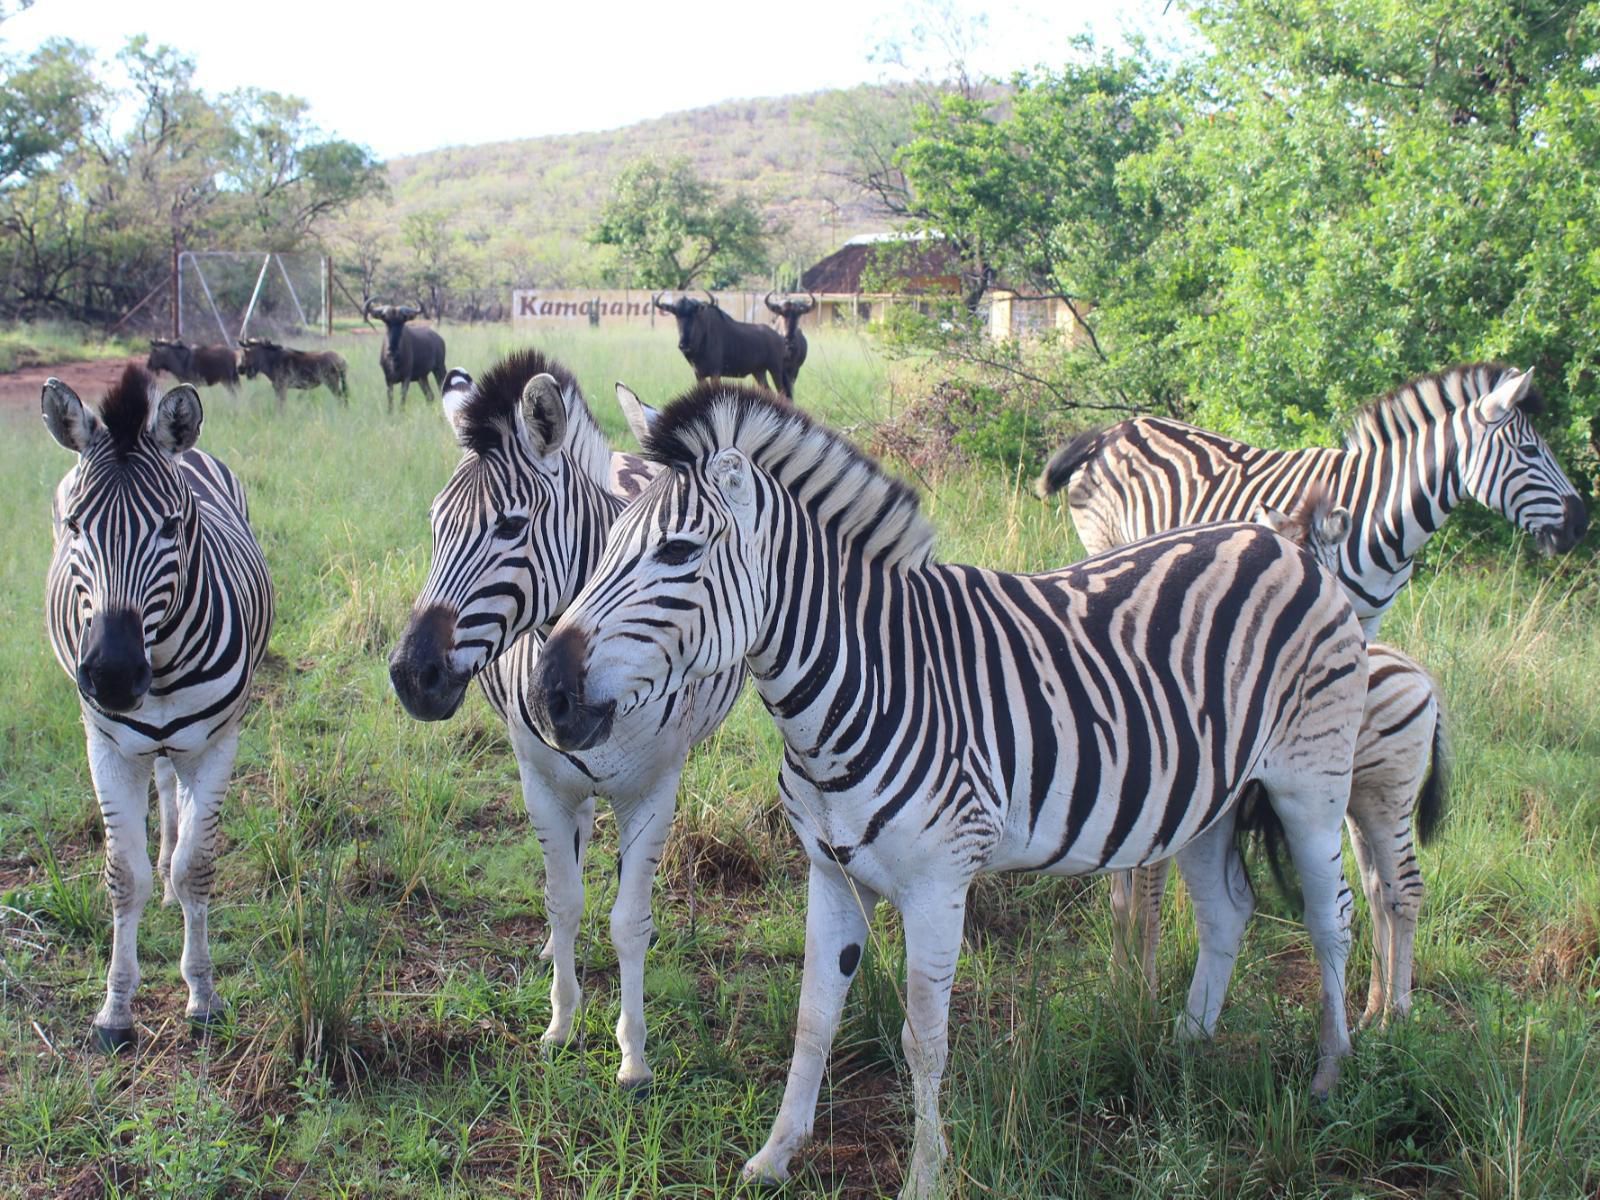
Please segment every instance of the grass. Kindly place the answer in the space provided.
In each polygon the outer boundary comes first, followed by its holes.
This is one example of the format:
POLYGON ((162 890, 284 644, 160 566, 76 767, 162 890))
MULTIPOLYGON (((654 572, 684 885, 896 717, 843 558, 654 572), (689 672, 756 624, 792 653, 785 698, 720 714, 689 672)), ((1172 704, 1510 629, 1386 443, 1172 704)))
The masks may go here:
MULTIPOLYGON (((207 1043, 191 1042, 182 1018, 180 913, 151 905, 142 927, 138 1054, 108 1061, 88 1048, 109 949, 99 836, 73 691, 44 643, 40 599, 48 552, 48 493, 70 462, 28 415, 0 415, 0 654, 0 1130, 0 1194, 153 1196, 660 1197, 738 1194, 738 1166, 765 1138, 786 1074, 803 949, 804 864, 774 804, 779 741, 753 696, 688 764, 660 883, 646 988, 655 1089, 638 1099, 615 1088, 616 965, 606 936, 616 851, 614 819, 599 813, 578 962, 587 999, 571 1049, 547 1060, 536 1043, 549 1017, 538 862, 503 733, 479 698, 442 726, 407 721, 390 694, 383 662, 428 565, 426 507, 456 457, 435 405, 384 413, 375 337, 350 337, 353 403, 301 394, 280 417, 265 386, 208 395, 203 443, 240 471, 278 587, 280 617, 227 804, 211 940, 230 1023, 207 1043)), ((1169 1036, 1195 954, 1189 914, 1178 888, 1170 899, 1159 996, 1147 1001, 1110 977, 1104 890, 1084 880, 987 879, 975 889, 957 995, 945 1113, 962 1197, 1583 1197, 1600 1189, 1600 835, 1597 579, 1593 563, 1439 555, 1386 622, 1385 636, 1428 662, 1445 687, 1457 756, 1456 789, 1443 835, 1421 857, 1430 890, 1419 933, 1417 1010, 1409 1023, 1363 1035, 1333 1102, 1308 1105, 1316 984, 1303 931, 1269 898, 1248 937, 1216 1042, 1185 1048, 1169 1036)), ((898 1039, 901 956, 894 916, 881 912, 837 1042, 816 1133, 790 1194, 866 1197, 897 1188, 911 1123, 898 1039)), ((1075 556, 1065 516, 996 475, 974 470, 936 480, 927 502, 945 557, 1024 570, 1075 556)), ((542 342, 574 368, 606 429, 626 438, 609 389, 617 377, 659 403, 688 381, 668 336, 582 332, 542 342)), ((800 398, 826 419, 865 436, 911 389, 853 337, 815 339, 800 398)), ((479 370, 518 337, 446 327, 452 361, 479 370)), ((1368 945, 1361 911, 1350 995, 1364 991, 1368 945)))
POLYGON ((97 358, 142 354, 147 348, 146 342, 106 336, 100 332, 68 322, 40 321, 0 324, 0 374, 31 366, 61 362, 74 362, 97 358))

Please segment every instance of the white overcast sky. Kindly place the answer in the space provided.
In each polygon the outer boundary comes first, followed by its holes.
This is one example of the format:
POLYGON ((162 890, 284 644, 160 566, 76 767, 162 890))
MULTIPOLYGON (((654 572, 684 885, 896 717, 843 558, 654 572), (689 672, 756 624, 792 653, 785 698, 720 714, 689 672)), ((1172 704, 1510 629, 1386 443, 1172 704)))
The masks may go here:
MULTIPOLYGON (((303 96, 322 129, 367 145, 385 158, 452 145, 612 128, 642 119, 730 99, 782 95, 904 76, 873 57, 885 40, 904 37, 930 11, 927 0, 652 0, 543 0, 491 3, 480 0, 432 0, 428 3, 279 0, 263 5, 207 0, 41 0, 0 26, 0 39, 10 51, 25 51, 55 35, 92 45, 108 60, 133 33, 172 45, 196 60, 199 85, 215 93, 249 85, 303 96)), ((962 14, 986 13, 988 22, 972 60, 983 72, 1004 76, 1014 69, 1065 60, 1070 36, 1088 29, 1103 43, 1118 43, 1126 30, 1142 31, 1157 40, 1178 34, 1183 18, 1163 0, 1062 0, 1024 5, 976 0, 933 0, 962 14)))

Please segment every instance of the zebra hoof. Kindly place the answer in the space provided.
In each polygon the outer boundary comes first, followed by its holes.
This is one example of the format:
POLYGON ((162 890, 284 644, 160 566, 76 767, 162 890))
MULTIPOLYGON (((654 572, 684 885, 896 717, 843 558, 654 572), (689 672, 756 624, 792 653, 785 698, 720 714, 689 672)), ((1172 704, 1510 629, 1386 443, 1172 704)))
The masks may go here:
POLYGON ((103 1053, 114 1054, 132 1050, 136 1044, 134 1029, 130 1027, 110 1028, 95 1023, 92 1027, 98 1049, 103 1053))
POLYGON ((653 1078, 648 1077, 644 1079, 626 1082, 619 1081, 620 1088, 624 1095, 630 1100, 637 1103, 642 1103, 650 1099, 653 1092, 653 1078))

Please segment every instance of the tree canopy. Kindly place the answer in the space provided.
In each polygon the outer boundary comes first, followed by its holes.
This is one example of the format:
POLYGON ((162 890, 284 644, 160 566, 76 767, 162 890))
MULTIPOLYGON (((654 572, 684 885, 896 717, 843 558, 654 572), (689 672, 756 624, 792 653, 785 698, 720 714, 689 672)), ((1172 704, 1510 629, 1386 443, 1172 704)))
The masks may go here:
POLYGON ((604 271, 610 281, 634 287, 683 289, 696 284, 710 288, 725 287, 769 269, 768 241, 779 232, 767 226, 757 205, 744 194, 719 199, 712 187, 697 176, 687 159, 659 160, 647 157, 630 165, 619 175, 612 194, 588 236, 592 244, 613 248, 616 258, 604 271))
POLYGON ((1356 405, 1410 377, 1461 360, 1489 358, 1535 367, 1570 454, 1600 405, 1600 3, 1506 5, 1495 0, 1191 0, 1184 11, 1205 40, 1200 53, 1173 63, 1142 52, 1108 55, 1083 44, 1069 65, 1017 77, 992 96, 950 96, 925 107, 894 157, 921 223, 975 246, 1009 285, 1069 296, 1079 303, 1095 340, 1070 353, 1063 371, 1080 395, 1123 400, 1277 443, 1326 439, 1356 405))

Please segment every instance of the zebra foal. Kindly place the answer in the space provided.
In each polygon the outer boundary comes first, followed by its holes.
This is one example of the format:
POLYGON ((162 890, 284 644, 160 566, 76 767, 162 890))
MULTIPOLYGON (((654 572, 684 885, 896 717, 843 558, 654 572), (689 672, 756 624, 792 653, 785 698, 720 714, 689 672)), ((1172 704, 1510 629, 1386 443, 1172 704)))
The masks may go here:
POLYGON ((273 616, 273 594, 265 562, 250 528, 243 488, 224 464, 195 448, 204 416, 196 389, 184 383, 159 396, 146 371, 132 365, 94 410, 54 377, 42 387, 43 421, 57 442, 80 456, 55 490, 52 513, 55 550, 47 580, 47 626, 54 655, 78 687, 90 769, 106 833, 105 881, 113 904, 113 945, 105 1000, 92 1025, 102 1048, 120 1049, 134 1042, 131 1000, 140 980, 136 931, 153 883, 144 827, 153 768, 162 812, 160 862, 166 901, 180 903, 185 918, 181 970, 189 991, 186 1016, 203 1026, 221 1015, 207 940, 207 920, 221 803, 230 777, 252 676, 264 655, 273 616))
POLYGON ((1187 1037, 1212 1032, 1253 901, 1233 839, 1240 794, 1262 783, 1300 871, 1308 925, 1322 970, 1322 1016, 1313 1092, 1327 1095, 1350 1046, 1343 999, 1351 897, 1341 875, 1340 833, 1366 676, 1364 640, 1348 600, 1306 552, 1258 525, 1223 525, 1168 534, 1053 572, 1017 575, 938 563, 914 494, 839 437, 756 391, 701 385, 661 412, 646 451, 667 468, 617 520, 595 573, 555 627, 536 668, 529 708, 551 744, 577 751, 604 744, 619 721, 743 661, 786 742, 779 786, 788 817, 811 861, 802 992, 793 1064, 772 1136, 745 1168, 747 1178, 783 1180, 792 1154, 810 1135, 826 1057, 880 897, 902 912, 907 950, 907 1016, 901 1039, 912 1074, 917 1129, 903 1196, 925 1196, 938 1189, 946 1151, 937 1104, 967 891, 980 872, 1019 870, 1072 874, 1124 869, 1177 854, 1200 916, 1200 956, 1180 1027, 1187 1037))
MULTIPOLYGON (((631 713, 610 744, 585 753, 564 753, 545 743, 530 718, 527 691, 549 627, 588 580, 616 517, 648 473, 634 455, 613 455, 570 372, 531 349, 505 358, 477 381, 461 369, 450 371, 441 390, 445 416, 464 454, 431 507, 433 562, 408 624, 390 659, 391 682, 406 711, 419 720, 445 720, 455 713, 475 677, 508 730, 519 769, 526 810, 543 850, 549 938, 544 955, 552 960, 551 1022, 542 1039, 547 1047, 567 1042, 581 997, 575 963, 575 941, 584 905, 583 864, 592 831, 596 797, 608 799, 619 821, 618 890, 610 921, 620 969, 619 1083, 632 1088, 650 1083, 643 1004, 643 964, 652 931, 650 903, 654 877, 674 811, 678 783, 689 749, 718 728, 740 692, 744 671, 736 667, 631 713)), ((635 404, 629 420, 645 418, 635 404)), ((618 394, 627 410, 632 394, 618 394)))

